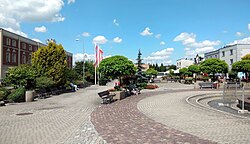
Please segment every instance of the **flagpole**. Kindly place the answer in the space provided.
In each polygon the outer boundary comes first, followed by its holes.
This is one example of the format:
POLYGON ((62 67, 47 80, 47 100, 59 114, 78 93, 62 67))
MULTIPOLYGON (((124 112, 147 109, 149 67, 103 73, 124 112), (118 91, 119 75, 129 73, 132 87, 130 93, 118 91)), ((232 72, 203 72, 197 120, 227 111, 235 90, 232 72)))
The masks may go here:
MULTIPOLYGON (((94 51, 95 53, 95 64, 96 62, 97 61, 96 56, 97 55, 96 46, 97 46, 95 42, 94 51)), ((97 67, 96 64, 95 65, 95 86, 97 83, 96 70, 97 72, 96 67, 97 67)))

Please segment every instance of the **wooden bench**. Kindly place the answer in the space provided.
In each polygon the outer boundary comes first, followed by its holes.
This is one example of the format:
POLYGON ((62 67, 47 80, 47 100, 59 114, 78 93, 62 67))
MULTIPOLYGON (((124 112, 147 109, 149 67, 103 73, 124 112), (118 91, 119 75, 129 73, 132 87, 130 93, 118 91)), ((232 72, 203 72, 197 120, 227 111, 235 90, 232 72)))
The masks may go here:
POLYGON ((102 104, 110 104, 113 100, 113 96, 114 98, 115 94, 111 94, 108 90, 100 92, 98 94, 102 99, 102 104))
POLYGON ((177 79, 172 79, 171 78, 167 79, 167 83, 168 82, 170 81, 171 82, 177 82, 177 79))
POLYGON ((200 87, 200 89, 205 88, 212 88, 210 89, 215 88, 215 86, 213 82, 201 82, 203 83, 198 83, 200 87))

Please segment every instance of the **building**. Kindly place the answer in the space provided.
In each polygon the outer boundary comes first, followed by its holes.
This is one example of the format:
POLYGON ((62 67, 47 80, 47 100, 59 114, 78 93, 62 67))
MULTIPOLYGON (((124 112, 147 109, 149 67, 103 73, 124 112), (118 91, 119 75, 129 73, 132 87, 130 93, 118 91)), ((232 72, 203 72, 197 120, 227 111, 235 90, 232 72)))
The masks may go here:
POLYGON ((194 64, 194 60, 192 59, 184 58, 179 59, 177 61, 176 68, 179 69, 187 67, 194 64))
MULTIPOLYGON (((6 73, 10 67, 18 66, 22 64, 31 64, 32 54, 33 52, 37 51, 39 47, 43 46, 47 46, 46 45, 39 42, 37 42, 28 38, 24 37, 0 28, 0 75, 0 79, 2 79, 6 74, 6 73)), ((66 52, 67 56, 67 61, 69 68, 72 68, 72 58, 73 54, 68 52, 66 52)))
POLYGON ((205 53, 205 59, 212 58, 219 58, 219 59, 224 61, 228 64, 229 68, 230 71, 232 67, 232 64, 238 61, 240 61, 243 56, 249 53, 250 53, 250 44, 235 44, 233 45, 229 45, 219 49, 211 52, 205 53))

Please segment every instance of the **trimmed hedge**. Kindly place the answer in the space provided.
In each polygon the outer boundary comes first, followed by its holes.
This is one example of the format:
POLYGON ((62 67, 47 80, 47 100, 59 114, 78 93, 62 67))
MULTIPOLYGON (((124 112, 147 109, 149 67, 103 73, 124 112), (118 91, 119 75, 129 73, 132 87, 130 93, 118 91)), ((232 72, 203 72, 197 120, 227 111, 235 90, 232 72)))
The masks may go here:
POLYGON ((7 99, 11 102, 24 102, 25 100, 25 88, 20 87, 15 90, 9 95, 8 95, 7 99))

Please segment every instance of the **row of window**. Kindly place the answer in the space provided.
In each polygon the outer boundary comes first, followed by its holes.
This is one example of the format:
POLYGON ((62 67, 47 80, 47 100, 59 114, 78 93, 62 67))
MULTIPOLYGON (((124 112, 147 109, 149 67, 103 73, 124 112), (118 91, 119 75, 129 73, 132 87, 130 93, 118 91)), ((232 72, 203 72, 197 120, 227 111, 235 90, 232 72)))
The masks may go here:
MULTIPOLYGON (((34 50, 33 49, 33 45, 27 44, 23 42, 21 42, 21 47, 22 49, 31 51, 37 51, 37 47, 34 47, 34 50), (28 50, 27 48, 28 46, 28 50)), ((6 45, 8 46, 17 47, 17 40, 8 38, 6 38, 6 45)))
MULTIPOLYGON (((230 55, 233 55, 233 49, 230 49, 230 55)), ((222 57, 225 57, 225 51, 222 51, 222 57)))
MULTIPOLYGON (((16 50, 12 50, 12 51, 8 48, 6 52, 6 63, 11 63, 16 64, 17 62, 17 52, 16 50)), ((26 63, 30 64, 31 63, 31 59, 32 57, 30 53, 28 57, 28 62, 27 60, 27 56, 25 52, 23 52, 21 56, 22 56, 22 59, 21 64, 26 64, 26 63)))

